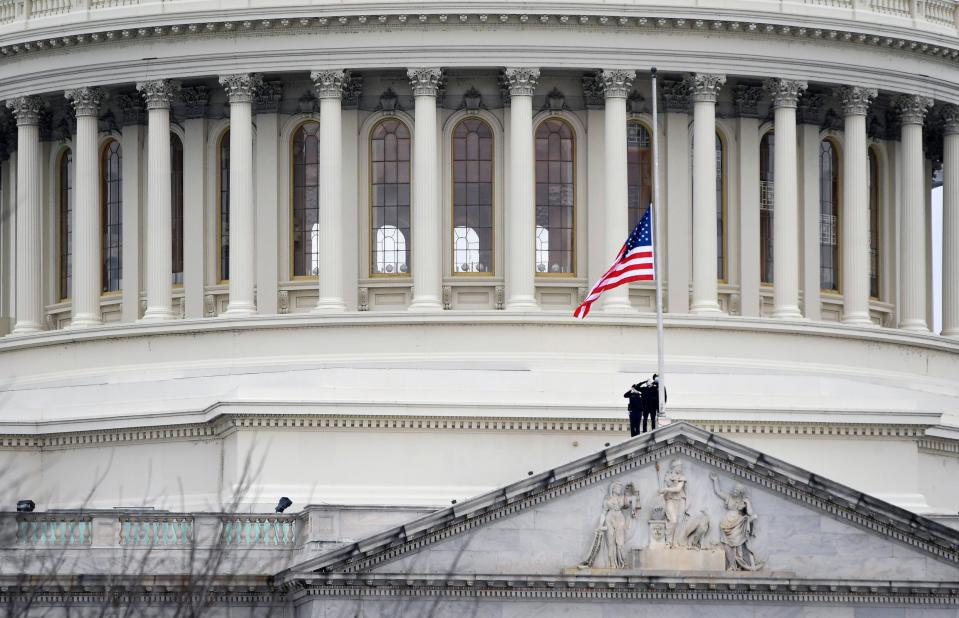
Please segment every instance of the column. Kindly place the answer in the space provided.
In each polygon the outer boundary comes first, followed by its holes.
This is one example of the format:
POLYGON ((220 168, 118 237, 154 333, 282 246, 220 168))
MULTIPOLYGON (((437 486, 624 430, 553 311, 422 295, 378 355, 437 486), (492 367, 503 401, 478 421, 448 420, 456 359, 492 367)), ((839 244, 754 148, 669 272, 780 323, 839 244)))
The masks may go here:
POLYGON ((536 68, 506 68, 505 73, 510 95, 509 158, 510 163, 509 200, 506 206, 506 286, 507 292, 506 309, 514 311, 539 310, 535 297, 535 184, 532 115, 532 99, 540 73, 536 68))
POLYGON ((844 302, 843 323, 858 325, 872 325, 869 312, 869 199, 866 115, 870 102, 878 93, 876 89, 844 86, 837 89, 835 95, 842 102, 844 119, 843 196, 841 223, 842 266, 841 281, 844 302))
POLYGON ((0 162, 0 202, 3 206, 0 210, 0 335, 8 334, 12 331, 15 320, 15 282, 16 196, 17 152, 13 150, 6 161, 0 162))
POLYGON ((693 282, 690 312, 694 314, 719 314, 717 275, 717 237, 716 170, 715 142, 716 138, 715 109, 718 94, 726 80, 724 75, 700 73, 689 76, 688 81, 694 103, 693 136, 693 282))
MULTIPOLYGON (((803 293, 802 314, 807 320, 821 320, 820 242, 821 234, 820 211, 820 145, 821 121, 818 113, 804 105, 800 107, 800 123, 798 129, 798 135, 800 146, 800 158, 799 165, 802 180, 799 191, 801 202, 800 222, 802 263, 800 269, 801 288, 803 293)), ((804 104, 808 103, 813 97, 804 97, 804 104)))
POLYGON ((902 127, 901 141, 902 145, 902 205, 900 259, 900 305, 899 309, 900 327, 906 330, 927 332, 926 310, 927 288, 925 162, 922 145, 923 123, 925 115, 933 102, 931 98, 915 95, 906 95, 898 98, 895 103, 900 112, 902 127))
POLYGON ((274 81, 265 82, 256 92, 253 107, 256 130, 254 157, 255 178, 254 224, 256 232, 256 255, 255 272, 256 310, 259 315, 275 315, 279 313, 279 278, 280 274, 279 225, 282 217, 289 217, 287 204, 281 209, 279 198, 280 168, 280 135, 279 106, 283 96, 282 82, 274 81))
POLYGON ((208 100, 208 90, 203 86, 181 88, 180 97, 184 104, 183 118, 184 140, 183 182, 184 220, 184 273, 183 288, 186 319, 204 318, 204 286, 206 279, 206 261, 207 221, 204 208, 207 192, 207 180, 205 169, 208 124, 205 117, 208 100))
POLYGON ((739 218, 740 314, 744 317, 758 317, 760 313, 760 163, 759 159, 760 143, 758 105, 763 95, 763 88, 755 86, 738 85, 733 92, 738 116, 737 140, 738 144, 738 166, 739 218))
POLYGON ((7 106, 12 110, 17 122, 16 213, 15 316, 16 322, 11 334, 28 334, 43 330, 41 283, 42 274, 41 265, 41 159, 39 125, 39 117, 43 107, 42 98, 35 96, 25 96, 7 102, 7 106))
POLYGON ((101 324, 100 299, 102 289, 101 218, 99 154, 97 141, 98 129, 98 111, 103 92, 98 88, 87 87, 66 91, 65 97, 73 102, 77 120, 76 137, 73 151, 75 171, 73 229, 72 315, 71 328, 84 328, 101 324))
MULTIPOLYGON (((600 76, 605 96, 604 132, 605 136, 605 237, 604 248, 607 255, 604 259, 608 262, 629 233, 628 208, 627 122, 626 101, 635 78, 635 70, 603 70, 600 76)), ((603 293, 602 310, 609 312, 630 311, 629 286, 625 285, 603 293)))
POLYGON ((661 230, 665 229, 666 241, 660 248, 665 254, 657 257, 660 262, 660 272, 666 271, 665 289, 666 309, 669 313, 684 314, 689 312, 690 289, 691 221, 690 151, 688 106, 689 102, 689 87, 685 81, 663 79, 662 84, 662 96, 665 114, 665 140, 660 141, 660 147, 665 142, 665 165, 661 165, 661 200, 665 207, 665 226, 660 226, 661 230), (665 258, 665 269, 661 268, 665 258))
MULTIPOLYGON (((319 214, 319 294, 314 313, 339 313, 345 310, 343 279, 343 240, 345 233, 343 222, 342 165, 342 99, 347 73, 343 70, 329 70, 310 73, 316 93, 320 101, 319 214)), ((420 263, 414 259, 417 269, 414 273, 414 292, 419 286, 420 263)), ((417 236, 412 248, 415 252, 422 240, 417 236)), ((416 135, 419 135, 420 123, 417 115, 416 135)), ((430 97, 434 104, 434 136, 435 132, 435 98, 430 97)), ((434 259, 437 265, 442 263, 437 254, 434 259)), ((423 239, 423 244, 427 244, 429 240, 423 239)), ((418 229, 414 226, 414 235, 418 229)))
POLYGON ((946 105, 943 111, 944 128, 943 191, 943 235, 942 308, 942 336, 959 337, 959 105, 946 105))
POLYGON ((253 157, 252 102, 254 92, 262 80, 258 74, 234 74, 219 77, 219 82, 226 90, 230 107, 230 159, 229 294, 229 303, 227 309, 222 315, 229 318, 254 315, 257 311, 254 300, 255 256, 253 157))
POLYGON ((171 80, 155 80, 137 83, 136 87, 143 95, 147 105, 148 114, 147 231, 147 306, 142 320, 147 321, 161 321, 173 319, 172 302, 172 196, 171 173, 170 118, 170 105, 179 87, 178 83, 171 80))
POLYGON ((806 81, 771 79, 764 83, 771 96, 774 109, 775 149, 774 175, 775 179, 774 214, 774 306, 772 317, 783 319, 802 319, 799 309, 799 222, 797 200, 797 160, 796 109, 800 93, 808 87, 806 81))
POLYGON ((436 97, 442 76, 441 68, 412 68, 407 71, 415 100, 413 148, 412 209, 411 218, 413 295, 409 311, 441 311, 443 307, 442 300, 442 218, 437 171, 439 163, 437 153, 436 97))

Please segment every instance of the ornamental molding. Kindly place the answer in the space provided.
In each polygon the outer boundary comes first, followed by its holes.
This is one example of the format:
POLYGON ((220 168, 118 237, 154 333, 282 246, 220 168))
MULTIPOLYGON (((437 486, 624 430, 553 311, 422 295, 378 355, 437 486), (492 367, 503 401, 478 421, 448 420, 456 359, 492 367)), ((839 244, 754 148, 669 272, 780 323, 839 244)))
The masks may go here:
POLYGON ((764 80, 764 87, 772 99, 773 108, 796 108, 798 104, 799 98, 808 87, 808 83, 803 80, 791 80, 776 78, 764 80))
POLYGON ((952 135, 959 134, 959 105, 948 104, 943 106, 940 113, 943 129, 945 135, 952 135))
POLYGON ((196 85, 182 88, 179 95, 183 105, 183 117, 186 119, 200 119, 205 117, 206 113, 206 108, 209 101, 209 95, 207 87, 203 85, 196 85))
POLYGON ((42 98, 34 95, 15 98, 6 102, 6 106, 12 113, 15 118, 17 126, 36 126, 40 124, 41 115, 45 108, 45 104, 42 98))
POLYGON ((807 508, 811 508, 857 527, 913 547, 946 563, 959 564, 959 532, 744 446, 683 422, 678 422, 570 463, 440 510, 354 543, 348 543, 300 564, 297 570, 318 573, 366 573, 440 542, 586 487, 607 482, 623 473, 654 464, 670 457, 682 456, 807 508))
POLYGON ((443 77, 443 69, 435 67, 429 67, 425 68, 411 68, 407 70, 407 76, 410 82, 414 97, 427 96, 436 97, 440 90, 443 77))
POLYGON ((690 95, 690 88, 689 83, 683 80, 676 80, 662 79, 662 96, 666 113, 688 113, 689 109, 690 95))
POLYGON ((310 77, 313 82, 316 94, 319 99, 333 99, 342 100, 345 86, 349 78, 349 73, 344 70, 324 70, 311 72, 310 77))
POLYGON ((121 123, 123 126, 134 125, 141 125, 145 124, 147 120, 146 107, 143 97, 140 92, 133 91, 122 94, 115 97, 121 112, 121 123))
POLYGON ((841 101, 844 116, 857 115, 866 115, 872 100, 878 96, 878 90, 874 88, 867 88, 855 86, 841 86, 834 89, 834 96, 841 101))
POLYGON ((915 124, 922 125, 928 111, 932 106, 934 101, 931 97, 920 95, 899 95, 894 101, 894 107, 898 110, 900 120, 903 125, 910 124, 915 124))
POLYGON ((629 94, 631 90, 633 82, 636 76, 636 70, 631 70, 614 69, 612 70, 603 70, 600 74, 600 78, 605 98, 626 98, 629 94))
POLYGON ((283 97, 284 90, 283 83, 278 80, 273 81, 263 81, 260 86, 254 92, 254 99, 253 103, 254 113, 277 113, 283 97))
POLYGON ((820 93, 807 92, 803 94, 798 104, 797 115, 797 122, 801 124, 810 124, 818 126, 822 126, 825 122, 825 112, 826 96, 820 93))
POLYGON ((510 97, 517 96, 533 96, 535 90, 540 76, 540 70, 537 68, 531 68, 511 67, 505 69, 504 74, 505 81, 510 97))
POLYGON ((688 75, 686 81, 688 85, 691 97, 694 102, 699 102, 716 103, 719 92, 726 81, 726 76, 721 74, 698 73, 688 75))
POLYGON ((65 98, 71 101, 77 117, 90 116, 97 117, 100 105, 105 95, 104 91, 98 87, 82 87, 84 88, 72 89, 64 91, 65 98))
POLYGON ((599 74, 595 74, 589 73, 582 76, 581 80, 585 105, 587 109, 602 109, 605 103, 605 99, 602 80, 599 74))
POLYGON ((164 80, 155 80, 140 82, 136 84, 136 90, 142 94, 147 106, 147 110, 160 109, 169 110, 173 101, 182 86, 178 81, 166 79, 164 80))
POLYGON ((483 574, 443 574, 338 573, 321 575, 299 574, 283 587, 309 598, 389 599, 404 598, 488 599, 591 600, 599 601, 714 602, 852 605, 916 605, 929 607, 959 607, 959 585, 936 582, 867 582, 852 580, 819 580, 792 578, 786 583, 776 579, 743 577, 709 578, 666 576, 530 576, 483 574))
POLYGON ((753 86, 740 84, 735 87, 733 93, 734 101, 736 105, 738 115, 742 117, 758 118, 758 105, 765 93, 764 89, 760 86, 753 86))
POLYGON ((252 103, 255 92, 262 84, 262 78, 259 74, 249 73, 221 75, 218 81, 224 87, 230 104, 239 103, 252 103))

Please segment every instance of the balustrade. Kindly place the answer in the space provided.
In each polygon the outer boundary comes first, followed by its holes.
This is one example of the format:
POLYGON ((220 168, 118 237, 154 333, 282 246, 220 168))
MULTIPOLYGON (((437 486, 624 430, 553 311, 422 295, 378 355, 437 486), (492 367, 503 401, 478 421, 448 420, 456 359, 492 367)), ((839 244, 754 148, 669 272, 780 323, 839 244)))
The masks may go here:
POLYGON ((223 539, 226 545, 255 546, 269 545, 276 546, 291 545, 295 542, 296 527, 295 518, 287 516, 242 515, 242 516, 223 517, 223 539))
POLYGON ((71 546, 90 545, 92 538, 92 520, 90 516, 71 514, 38 514, 17 517, 17 542, 24 545, 57 546, 71 546))
POLYGON ((187 545, 193 542, 194 534, 194 525, 193 518, 188 516, 168 515, 161 516, 141 516, 121 517, 119 521, 119 541, 121 545, 154 545, 166 546, 187 545))

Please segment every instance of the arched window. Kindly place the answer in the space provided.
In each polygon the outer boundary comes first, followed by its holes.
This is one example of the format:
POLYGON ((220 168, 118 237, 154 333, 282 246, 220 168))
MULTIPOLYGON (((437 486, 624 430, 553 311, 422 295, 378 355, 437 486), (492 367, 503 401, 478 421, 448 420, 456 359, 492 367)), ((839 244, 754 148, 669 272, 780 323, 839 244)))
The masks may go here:
POLYGON ((230 134, 228 129, 221 137, 218 150, 218 251, 217 276, 221 283, 229 281, 229 220, 230 198, 230 134))
POLYGON ((871 147, 868 151, 868 180, 869 202, 869 220, 870 276, 870 296, 877 299, 880 295, 880 205, 880 180, 878 159, 874 150, 871 147))
POLYGON ((172 132, 170 136, 171 158, 171 205, 172 227, 172 281, 174 285, 182 285, 184 269, 184 229, 183 206, 183 145, 178 135, 172 132))
POLYGON ((573 128, 566 122, 557 118, 551 118, 542 122, 537 128, 535 136, 536 174, 536 225, 547 230, 549 242, 545 246, 544 256, 547 260, 537 260, 537 273, 560 274, 570 275, 574 273, 574 209, 575 199, 574 156, 575 140, 573 128))
POLYGON ((722 137, 717 133, 715 139, 716 173, 716 186, 717 248, 717 278, 723 281, 727 280, 726 265, 726 199, 724 178, 726 174, 725 147, 722 137))
POLYGON ((103 261, 102 274, 102 292, 106 293, 120 291, 122 280, 122 155, 120 143, 112 139, 102 148, 101 155, 102 256, 103 261))
POLYGON ((839 240, 839 217, 840 191, 838 150, 831 140, 827 139, 820 142, 820 260, 821 288, 824 290, 839 291, 840 287, 839 240))
POLYGON ((371 229, 371 275, 392 276, 409 274, 410 228, 410 157, 411 135, 406 125, 398 119, 390 118, 378 123, 371 132, 370 145, 371 176, 370 181, 371 229))
POLYGON ((459 122, 453 130, 452 139, 453 223, 453 273, 491 273, 493 262, 494 231, 493 224, 493 135, 490 127, 482 118, 468 117, 459 122))
POLYGON ((649 208, 652 201, 652 153, 650 132, 646 126, 636 121, 628 121, 627 126, 627 172, 628 194, 628 233, 632 230, 649 208))
POLYGON ((310 277, 318 275, 319 257, 318 231, 319 205, 319 123, 310 121, 302 124, 295 131, 292 138, 291 248, 292 270, 293 277, 310 277))
POLYGON ((59 297, 61 301, 71 298, 72 284, 72 227, 74 170, 72 152, 68 148, 61 153, 58 163, 58 250, 59 297))
POLYGON ((760 267, 761 283, 773 284, 773 215, 775 180, 774 176, 775 136, 771 130, 763 136, 760 145, 760 267))

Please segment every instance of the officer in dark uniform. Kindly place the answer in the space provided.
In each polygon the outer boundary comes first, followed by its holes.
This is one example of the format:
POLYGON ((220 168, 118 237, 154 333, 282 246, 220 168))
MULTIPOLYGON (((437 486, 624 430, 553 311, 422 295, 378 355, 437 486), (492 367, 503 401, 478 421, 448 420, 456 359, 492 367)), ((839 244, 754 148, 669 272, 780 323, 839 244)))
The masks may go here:
POLYGON ((624 398, 628 398, 628 408, 630 423, 630 427, 631 437, 635 437, 641 433, 640 428, 640 424, 643 412, 642 394, 640 390, 641 384, 635 384, 624 394, 624 398))
MULTIPOLYGON (((647 432, 647 419, 651 424, 651 429, 655 430, 657 426, 657 418, 659 411, 659 400, 658 393, 659 387, 658 374, 653 374, 651 379, 641 382, 635 390, 639 391, 640 395, 642 410, 641 418, 642 432, 647 432)), ((666 399, 667 395, 664 391, 664 402, 666 399)))

